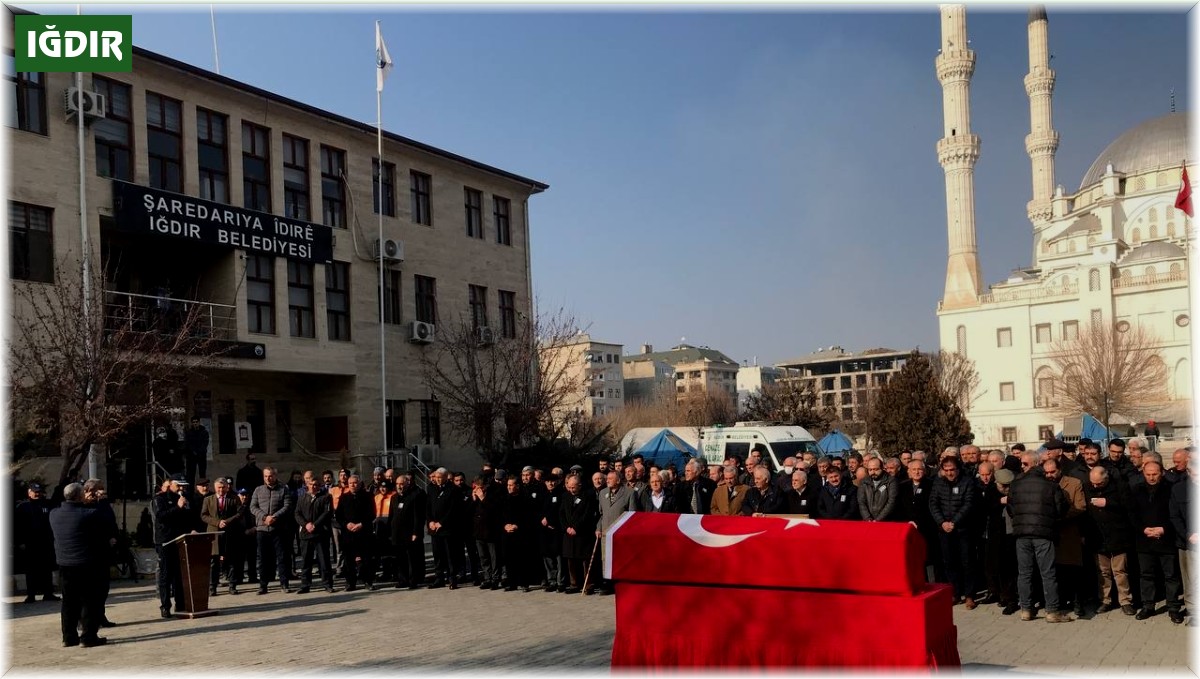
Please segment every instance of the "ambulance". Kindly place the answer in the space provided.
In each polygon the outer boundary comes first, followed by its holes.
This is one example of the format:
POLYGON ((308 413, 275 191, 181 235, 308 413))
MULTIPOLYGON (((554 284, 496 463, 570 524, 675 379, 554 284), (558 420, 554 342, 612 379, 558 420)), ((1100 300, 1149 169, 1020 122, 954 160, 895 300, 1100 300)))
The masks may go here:
POLYGON ((798 457, 805 452, 820 454, 814 437, 801 426, 783 426, 754 422, 738 422, 732 427, 717 426, 703 429, 700 434, 700 448, 707 465, 720 465, 728 456, 735 455, 745 462, 754 444, 763 444, 767 450, 763 458, 775 472, 782 468, 782 460, 793 456, 798 457))

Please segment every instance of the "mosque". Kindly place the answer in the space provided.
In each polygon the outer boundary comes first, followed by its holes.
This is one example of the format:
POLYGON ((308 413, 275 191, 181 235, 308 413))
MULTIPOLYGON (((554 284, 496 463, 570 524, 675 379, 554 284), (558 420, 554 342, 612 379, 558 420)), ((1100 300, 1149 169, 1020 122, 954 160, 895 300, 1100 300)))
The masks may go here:
MULTIPOLYGON (((1091 324, 1111 324, 1120 333, 1140 326, 1152 339, 1169 377, 1161 390, 1167 400, 1151 405, 1153 415, 1138 417, 1113 411, 1109 424, 1125 435, 1131 425, 1141 433, 1147 419, 1156 419, 1164 436, 1192 437, 1192 368, 1188 255, 1190 220, 1175 204, 1188 147, 1188 119, 1186 113, 1172 113, 1142 123, 1125 132, 1100 153, 1073 192, 1056 183, 1054 161, 1060 138, 1052 123, 1052 98, 1056 75, 1049 65, 1048 20, 1044 7, 1031 9, 1028 20, 1029 72, 1024 81, 1030 104, 1031 130, 1025 141, 1032 168, 1032 198, 1026 208, 1032 227, 1032 266, 1015 269, 1006 280, 982 288, 974 218, 973 170, 980 153, 980 138, 971 132, 969 90, 976 55, 968 46, 965 9, 960 5, 940 6, 942 40, 935 67, 943 90, 944 136, 937 143, 938 160, 945 172, 949 252, 944 295, 937 308, 941 348, 960 353, 974 362, 980 382, 968 411, 976 443, 985 447, 1042 440, 1061 431, 1074 415, 1061 409, 1061 385, 1052 355, 1056 342, 1073 340, 1091 324)), ((1196 165, 1188 164, 1188 174, 1197 178, 1196 165)))

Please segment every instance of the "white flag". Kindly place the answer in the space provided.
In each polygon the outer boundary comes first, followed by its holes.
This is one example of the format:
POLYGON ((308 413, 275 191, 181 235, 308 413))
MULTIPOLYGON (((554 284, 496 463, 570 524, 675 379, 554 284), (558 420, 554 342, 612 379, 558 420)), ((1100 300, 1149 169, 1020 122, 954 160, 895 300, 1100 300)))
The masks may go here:
POLYGON ((392 69, 393 63, 383 39, 381 31, 380 22, 376 21, 376 50, 377 72, 377 91, 382 93, 384 81, 389 71, 392 69))

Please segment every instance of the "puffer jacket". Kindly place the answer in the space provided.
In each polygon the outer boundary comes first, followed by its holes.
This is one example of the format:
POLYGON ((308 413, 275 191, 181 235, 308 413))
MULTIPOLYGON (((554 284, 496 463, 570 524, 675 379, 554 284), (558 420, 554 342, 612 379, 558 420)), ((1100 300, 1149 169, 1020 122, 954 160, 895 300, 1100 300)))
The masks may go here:
POLYGON ((1065 514, 1067 501, 1058 484, 1046 479, 1038 466, 1034 469, 1016 478, 1010 488, 1008 503, 1008 511, 1013 518, 1012 535, 1017 538, 1038 538, 1054 540, 1057 534, 1056 525, 1059 518, 1065 514))
POLYGON ((857 490, 859 510, 862 520, 879 521, 888 520, 894 511, 899 483, 895 478, 883 473, 878 479, 874 479, 869 476, 862 481, 857 490))
POLYGON ((283 523, 287 523, 284 517, 290 517, 293 511, 293 495, 291 491, 286 485, 277 482, 274 489, 264 484, 257 487, 252 493, 249 510, 255 519, 256 530, 260 532, 272 532, 283 523), (271 525, 266 525, 263 520, 269 515, 275 517, 275 522, 271 525))
POLYGON ((942 477, 934 478, 929 503, 930 512, 936 526, 940 527, 943 522, 951 522, 955 525, 954 532, 964 532, 969 528, 968 521, 972 516, 976 491, 974 479, 961 474, 953 483, 942 477))

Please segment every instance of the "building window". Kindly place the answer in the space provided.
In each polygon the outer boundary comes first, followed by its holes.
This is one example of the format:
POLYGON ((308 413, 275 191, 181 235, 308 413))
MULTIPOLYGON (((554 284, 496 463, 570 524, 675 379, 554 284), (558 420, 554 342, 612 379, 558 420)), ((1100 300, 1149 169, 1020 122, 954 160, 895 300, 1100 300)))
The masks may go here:
POLYGON ((1091 323, 1094 327, 1098 327, 1102 322, 1103 318, 1101 309, 1092 309, 1090 313, 1090 319, 1091 323))
POLYGON ((182 143, 181 102, 155 93, 146 92, 147 138, 150 186, 156 188, 179 193, 183 191, 182 164, 182 143))
POLYGON ((1051 328, 1050 324, 1039 324, 1035 326, 1035 343, 1042 344, 1050 343, 1052 341, 1051 328))
POLYGON ((52 232, 52 223, 53 211, 48 208, 15 202, 9 202, 9 225, 10 275, 12 279, 49 283, 54 282, 54 262, 52 232))
POLYGON ((8 87, 14 107, 11 111, 8 125, 18 129, 43 135, 47 134, 45 74, 40 72, 13 72, 16 60, 11 55, 6 57, 8 69, 6 73, 9 83, 8 87))
POLYGON ((290 334, 294 337, 315 337, 314 318, 314 305, 313 264, 306 262, 288 261, 288 297, 290 334))
POLYGON ((516 317, 515 292, 500 290, 499 295, 501 330, 502 337, 511 339, 516 337, 516 317))
POLYGON ((427 444, 440 445, 440 402, 431 400, 421 401, 421 414, 420 418, 421 434, 421 442, 427 444))
POLYGON ((853 396, 852 392, 841 392, 841 405, 851 405, 853 402, 853 396))
POLYGON ((346 211, 346 201, 343 181, 346 159, 345 151, 321 145, 320 150, 321 162, 322 216, 324 224, 336 228, 346 228, 347 224, 346 211))
POLYGON ((497 243, 504 245, 511 245, 510 208, 510 203, 509 199, 500 197, 494 197, 494 214, 497 243))
POLYGON ((436 278, 414 275, 416 302, 416 320, 427 323, 437 324, 436 278))
POLYGON ((270 144, 269 143, 270 131, 266 128, 243 121, 242 129, 244 208, 265 212, 271 212, 270 144))
POLYGON ((828 377, 822 379, 822 390, 833 390, 835 387, 835 378, 828 377))
POLYGON ((204 199, 228 204, 230 200, 229 193, 228 136, 227 137, 228 119, 225 115, 197 107, 197 131, 200 197, 204 199))
POLYGON ((309 179, 308 140, 284 134, 283 138, 284 205, 284 216, 292 219, 309 220, 310 211, 309 194, 309 179))
POLYGON ((401 272, 396 270, 386 270, 384 274, 383 307, 384 318, 383 322, 389 324, 400 324, 402 307, 401 288, 401 272))
POLYGON ((247 255, 247 299, 249 331, 253 333, 275 334, 274 302, 274 257, 261 255, 247 255))
POLYGON ((1017 434, 1017 427, 1002 427, 1002 442, 1007 443, 1015 443, 1018 441, 1017 434))
POLYGON ((474 328, 488 327, 487 316, 487 288, 479 286, 469 285, 469 300, 471 317, 474 328))
POLYGON ((1067 341, 1078 339, 1078 321, 1072 320, 1063 322, 1062 333, 1062 340, 1067 341))
POLYGON ((351 337, 350 330, 349 269, 349 263, 335 261, 325 266, 326 280, 326 302, 328 331, 330 340, 350 341, 351 337))
POLYGON ((373 161, 373 179, 372 183, 373 199, 373 210, 375 214, 380 214, 380 193, 381 187, 383 194, 383 215, 395 218, 396 213, 395 204, 395 178, 396 168, 394 163, 383 162, 383 171, 382 182, 380 176, 380 160, 376 157, 373 161))
POLYGON ((1089 271, 1088 279, 1089 281, 1089 291, 1096 291, 1100 290, 1101 279, 1099 269, 1093 269, 1089 271))
POLYGON ((1038 436, 1039 440, 1046 441, 1052 440, 1055 437, 1053 425, 1039 425, 1038 429, 1039 433, 1038 436))
POLYGON ((1012 333, 1011 328, 999 328, 997 331, 997 347, 1012 347, 1012 333))
POLYGON ((841 409, 842 415, 842 420, 847 422, 854 421, 854 412, 852 407, 845 407, 841 409))
POLYGON ((99 176, 128 181, 133 181, 132 160, 132 89, 129 85, 97 76, 93 76, 93 90, 104 96, 107 102, 106 117, 91 124, 95 139, 97 171, 99 176))
POLYGON ((1005 382, 1000 384, 1000 401, 1011 401, 1015 400, 1014 383, 1010 382, 1005 382))
POLYGON ((961 325, 956 328, 956 346, 957 352, 965 358, 967 355, 967 335, 965 326, 961 325))
POLYGON ((411 208, 412 220, 415 223, 430 226, 432 225, 431 203, 431 179, 430 175, 415 171, 410 171, 410 178, 411 208))
POLYGON ((388 399, 386 403, 386 446, 388 450, 398 450, 406 447, 405 425, 404 423, 405 401, 388 399))
POLYGON ((276 427, 277 453, 291 453, 292 431, 292 419, 291 414, 290 401, 284 400, 276 400, 275 405, 276 427))
POLYGON ((849 389, 852 387, 851 380, 850 376, 844 376, 840 378, 840 389, 849 389))
POLYGON ((470 188, 465 188, 465 205, 466 227, 467 237, 483 239, 482 213, 482 192, 478 190, 470 188))

